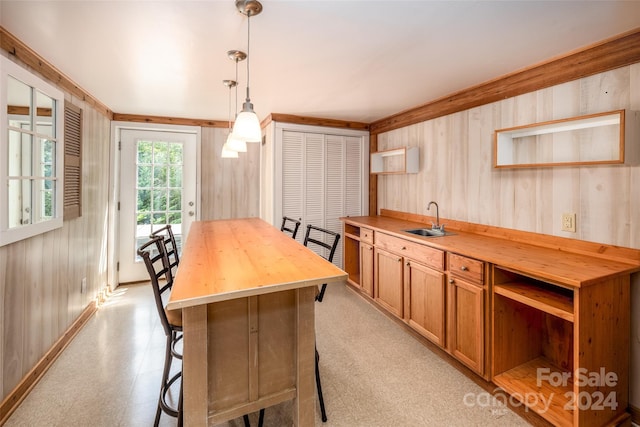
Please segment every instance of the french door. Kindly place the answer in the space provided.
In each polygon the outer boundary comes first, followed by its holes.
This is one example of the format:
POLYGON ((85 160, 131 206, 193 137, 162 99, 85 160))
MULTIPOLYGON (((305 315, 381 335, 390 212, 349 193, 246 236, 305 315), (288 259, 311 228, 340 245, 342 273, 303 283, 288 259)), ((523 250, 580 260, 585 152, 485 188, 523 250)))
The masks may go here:
POLYGON ((148 280, 148 274, 142 260, 137 254, 137 249, 148 240, 150 233, 170 223, 175 236, 178 248, 182 247, 191 223, 196 219, 197 205, 196 177, 197 169, 197 134, 193 133, 133 129, 121 129, 120 134, 120 204, 119 227, 119 283, 124 283, 148 280))

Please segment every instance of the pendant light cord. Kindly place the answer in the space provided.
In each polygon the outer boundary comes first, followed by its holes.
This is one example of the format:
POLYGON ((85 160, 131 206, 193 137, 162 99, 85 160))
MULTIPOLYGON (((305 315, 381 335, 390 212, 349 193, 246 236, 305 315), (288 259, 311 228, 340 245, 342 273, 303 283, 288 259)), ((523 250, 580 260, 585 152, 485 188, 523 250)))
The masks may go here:
POLYGON ((238 100, 238 64, 239 60, 237 56, 235 58, 235 79, 236 83, 235 90, 235 108, 234 112, 237 116, 238 112, 238 106, 237 108, 238 100))
MULTIPOLYGON (((229 85, 229 105, 228 120, 228 124, 230 134, 232 132, 231 119, 231 85, 229 85)), ((235 78, 237 79, 237 77, 235 78)), ((237 82, 237 80, 235 81, 237 82)))
POLYGON ((249 79, 250 66, 249 61, 250 63, 250 25, 251 11, 247 11, 247 22, 248 34, 247 41, 248 39, 247 50, 247 81, 246 98, 246 102, 250 102, 249 89, 250 77, 249 79))

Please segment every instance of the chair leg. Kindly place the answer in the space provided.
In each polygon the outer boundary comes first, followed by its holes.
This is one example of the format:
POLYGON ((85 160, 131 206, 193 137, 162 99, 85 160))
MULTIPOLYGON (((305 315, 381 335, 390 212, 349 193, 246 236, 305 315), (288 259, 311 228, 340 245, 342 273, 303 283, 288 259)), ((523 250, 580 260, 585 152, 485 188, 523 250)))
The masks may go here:
POLYGON ((177 427, 183 427, 183 377, 181 376, 180 390, 178 406, 178 413, 177 418, 178 424, 177 422, 177 427))
POLYGON ((170 334, 167 338, 167 341, 165 353, 165 359, 163 371, 162 381, 156 414, 154 423, 154 427, 158 427, 163 407, 163 402, 171 365, 171 360, 172 340, 170 334))
POLYGON ((321 418, 323 422, 327 422, 327 417, 324 402, 321 384, 320 378, 319 367, 319 354, 316 347, 315 354, 315 369, 317 389, 320 406, 321 412, 321 418))
POLYGON ((320 291, 316 296, 315 300, 322 303, 325 292, 327 284, 323 284, 320 291))
POLYGON ((243 417, 245 427, 251 427, 250 421, 248 416, 246 413, 243 417))
POLYGON ((263 427, 264 417, 265 410, 264 408, 260 410, 259 418, 258 427, 263 427))

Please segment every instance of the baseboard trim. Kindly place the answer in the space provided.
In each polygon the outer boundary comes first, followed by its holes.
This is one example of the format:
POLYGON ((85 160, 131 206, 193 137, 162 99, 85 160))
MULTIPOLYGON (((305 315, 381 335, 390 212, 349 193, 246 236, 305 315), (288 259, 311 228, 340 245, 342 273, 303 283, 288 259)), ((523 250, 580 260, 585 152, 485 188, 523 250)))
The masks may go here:
POLYGON ((86 307, 80 315, 42 358, 38 362, 23 378, 20 382, 5 398, 0 405, 0 426, 5 424, 10 416, 16 409, 52 365, 57 358, 97 310, 97 305, 94 300, 86 307))

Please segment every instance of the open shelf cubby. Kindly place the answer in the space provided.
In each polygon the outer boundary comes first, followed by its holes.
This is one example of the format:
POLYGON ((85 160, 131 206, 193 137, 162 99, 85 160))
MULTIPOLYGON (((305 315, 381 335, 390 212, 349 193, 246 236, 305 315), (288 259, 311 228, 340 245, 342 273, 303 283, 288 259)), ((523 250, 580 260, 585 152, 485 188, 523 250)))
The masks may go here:
POLYGON ((345 272, 348 274, 348 281, 357 286, 360 286, 361 279, 360 278, 360 264, 359 259, 360 243, 359 239, 360 233, 360 228, 345 223, 344 232, 344 243, 343 263, 345 272))
POLYGON ((344 235, 350 237, 357 239, 359 239, 360 235, 360 227, 345 223, 344 226, 344 235))
POLYGON ((573 412, 568 406, 570 396, 573 391, 574 351, 574 323, 573 290, 547 283, 494 266, 493 335, 493 380, 495 384, 555 425, 573 426, 573 412), (566 378, 566 381, 549 381, 553 378, 566 378))
POLYGON ((569 409, 571 401, 570 396, 573 390, 572 381, 552 387, 548 381, 538 382, 538 372, 544 372, 550 375, 562 376, 565 370, 557 367, 546 357, 540 356, 517 366, 499 375, 494 376, 494 383, 536 412, 540 414, 551 423, 557 426, 571 426, 573 422, 573 410, 569 409))

